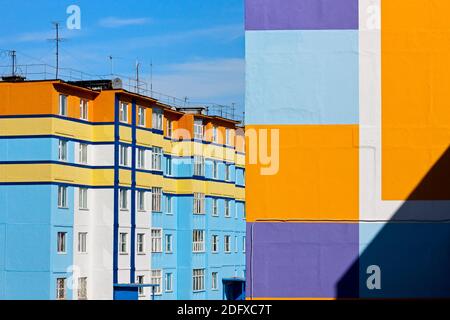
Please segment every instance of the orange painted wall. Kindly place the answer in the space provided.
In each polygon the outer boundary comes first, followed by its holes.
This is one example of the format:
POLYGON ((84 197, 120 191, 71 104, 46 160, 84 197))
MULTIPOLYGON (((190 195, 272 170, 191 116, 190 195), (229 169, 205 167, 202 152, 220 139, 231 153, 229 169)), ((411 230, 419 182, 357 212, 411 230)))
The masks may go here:
POLYGON ((250 156, 251 141, 247 139, 246 144, 246 180, 247 222, 264 219, 347 220, 359 220, 359 154, 358 150, 359 130, 358 125, 297 125, 275 126, 256 126, 248 125, 246 129, 248 138, 248 131, 255 129, 279 129, 280 138, 279 155, 279 172, 272 176, 264 176, 260 174, 262 165, 249 163, 250 156))
MULTIPOLYGON (((450 1, 408 0, 397 0, 393 1, 382 1, 382 196, 384 200, 406 200, 427 173, 443 154, 450 144, 450 5, 450 1)), ((430 192, 411 199, 420 200, 433 200, 442 186, 436 185, 429 188, 436 188, 436 192, 430 192)), ((438 200, 445 200, 440 196, 438 200)))

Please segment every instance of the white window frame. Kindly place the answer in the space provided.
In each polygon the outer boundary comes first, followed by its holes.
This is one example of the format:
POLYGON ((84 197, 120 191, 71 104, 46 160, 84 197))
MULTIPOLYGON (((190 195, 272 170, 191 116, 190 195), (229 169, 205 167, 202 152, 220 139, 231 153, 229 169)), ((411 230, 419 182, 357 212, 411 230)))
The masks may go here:
POLYGON ((152 253, 162 253, 162 238, 163 230, 160 228, 152 228, 151 231, 151 249, 152 253))
POLYGON ((63 94, 60 94, 59 97, 59 115, 62 116, 68 116, 68 96, 63 94))
POLYGON ((78 243, 77 250, 78 248, 78 253, 82 254, 86 254, 88 251, 88 233, 86 232, 78 232, 78 243))
POLYGON ((205 157, 195 155, 194 158, 194 171, 193 175, 196 176, 204 177, 205 175, 205 157))
POLYGON ((203 140, 204 138, 204 127, 203 120, 199 119, 195 119, 194 122, 194 139, 197 140, 203 140))
POLYGON ((169 156, 165 158, 166 160, 166 175, 168 176, 172 176, 173 174, 172 158, 173 157, 169 156))
POLYGON ((119 206, 121 211, 128 211, 128 190, 124 188, 120 188, 119 191, 119 206))
POLYGON ((167 128, 167 136, 168 138, 172 138, 173 134, 173 121, 169 119, 168 118, 166 122, 167 128))
POLYGON ((127 255, 128 253, 128 233, 122 232, 120 233, 119 234, 119 254, 123 255, 127 255))
POLYGON ((194 193, 194 200, 193 211, 194 215, 204 215, 205 213, 205 194, 203 193, 196 193, 198 192, 194 193))
POLYGON ((231 201, 232 200, 226 199, 224 201, 224 216, 227 218, 231 218, 231 201))
POLYGON ((218 253, 219 251, 219 235, 212 235, 211 240, 211 252, 214 253, 218 253))
POLYGON ((64 162, 68 161, 68 141, 63 139, 59 139, 58 144, 58 160, 60 161, 64 161, 64 162))
POLYGON ((162 212, 162 208, 161 204, 162 200, 162 188, 158 187, 153 187, 152 190, 152 212, 156 212, 158 213, 162 212))
POLYGON ((88 148, 89 148, 88 144, 82 143, 80 143, 79 146, 79 159, 78 159, 80 164, 88 164, 88 148))
MULTIPOLYGON (((143 275, 137 275, 136 280, 137 284, 142 285, 145 283, 145 276, 143 275)), ((139 286, 138 289, 138 295, 141 297, 145 296, 145 288, 141 286, 139 286)))
POLYGON ((204 253, 205 251, 205 230, 201 230, 195 229, 192 234, 193 234, 192 243, 192 252, 195 253, 204 253))
POLYGON ((89 103, 87 99, 80 99, 80 119, 83 120, 87 121, 88 119, 88 107, 89 103))
POLYGON ((128 156, 129 147, 121 144, 119 147, 119 165, 122 166, 127 166, 129 165, 128 156))
POLYGON ((238 236, 235 236, 235 253, 238 253, 239 249, 238 251, 238 236))
POLYGON ((212 133, 212 142, 217 143, 218 143, 218 127, 214 125, 213 124, 212 133))
POLYGON ((56 281, 56 299, 59 300, 66 300, 67 295, 66 284, 66 278, 57 278, 56 281))
POLYGON ((171 234, 165 234, 165 253, 173 253, 173 235, 171 234))
POLYGON ((58 186, 58 208, 65 209, 69 208, 68 207, 68 201, 67 203, 68 198, 67 194, 68 190, 68 187, 66 186, 58 186))
POLYGON ((136 251, 138 255, 144 255, 145 253, 145 233, 137 233, 136 240, 136 251))
POLYGON ((226 139, 225 143, 228 147, 229 146, 231 145, 230 141, 231 143, 231 129, 227 128, 226 129, 226 139))
POLYGON ((243 242, 243 248, 242 252, 245 253, 246 251, 246 236, 243 236, 242 240, 243 238, 242 244, 243 242))
POLYGON ((225 164, 225 181, 229 182, 230 180, 231 182, 231 165, 229 164, 225 164))
POLYGON ((57 253, 60 254, 66 254, 67 252, 67 232, 59 231, 57 233, 57 253))
POLYGON ((152 170, 158 171, 162 171, 162 166, 163 150, 161 147, 153 146, 152 149, 152 170))
POLYGON ((79 210, 89 210, 88 203, 88 188, 81 188, 80 186, 79 191, 79 201, 78 206, 79 204, 79 210))
POLYGON ((87 300, 88 297, 87 292, 87 284, 88 278, 86 277, 79 277, 78 279, 78 283, 77 292, 78 300, 87 300))
POLYGON ((173 292, 173 273, 171 272, 169 272, 165 274, 165 291, 168 292, 173 292))
POLYGON ((120 104, 119 117, 119 121, 122 123, 128 123, 128 103, 122 102, 120 104))
POLYGON ((156 130, 163 130, 163 111, 159 109, 153 109, 152 116, 152 128, 156 130))
POLYGON ((138 106, 138 126, 141 127, 145 127, 146 125, 146 108, 141 106, 138 106))
POLYGON ((218 290, 218 272, 216 271, 211 273, 211 290, 218 290))
POLYGON ((151 270, 151 284, 156 285, 154 293, 156 294, 154 295, 161 295, 162 293, 162 270, 160 269, 156 269, 158 270, 151 270))
POLYGON ((218 200, 217 198, 213 198, 212 201, 212 216, 215 217, 219 217, 219 213, 218 200))
POLYGON ((193 292, 197 292, 204 291, 205 289, 205 269, 193 269, 193 292))
POLYGON ((137 210, 140 212, 145 212, 146 210, 146 192, 142 190, 138 190, 137 193, 137 210))
POLYGON ((224 238, 224 252, 228 254, 231 253, 231 236, 229 235, 225 235, 224 238))
POLYGON ((137 168, 140 169, 145 169, 146 167, 146 150, 142 148, 137 148, 137 168))

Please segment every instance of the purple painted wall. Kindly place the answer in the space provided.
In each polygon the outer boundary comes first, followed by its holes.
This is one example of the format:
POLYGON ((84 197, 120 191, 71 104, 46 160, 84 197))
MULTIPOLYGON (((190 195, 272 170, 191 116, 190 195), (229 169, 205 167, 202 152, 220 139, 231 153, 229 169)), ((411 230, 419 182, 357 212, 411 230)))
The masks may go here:
POLYGON ((246 0, 246 30, 328 30, 332 29, 339 30, 357 30, 359 25, 358 16, 358 0, 246 0))
POLYGON ((359 248, 359 224, 341 223, 258 223, 247 223, 247 298, 296 298, 300 297, 309 298, 325 298, 336 297, 337 285, 344 274, 347 274, 346 287, 340 289, 340 297, 355 298, 359 296, 359 279, 358 268, 353 264, 358 260, 359 248))

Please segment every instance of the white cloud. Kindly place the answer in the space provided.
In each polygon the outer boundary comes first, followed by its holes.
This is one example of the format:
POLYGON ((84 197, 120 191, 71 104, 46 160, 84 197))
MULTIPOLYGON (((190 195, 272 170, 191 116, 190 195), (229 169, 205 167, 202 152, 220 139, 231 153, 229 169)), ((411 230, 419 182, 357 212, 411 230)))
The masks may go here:
POLYGON ((121 27, 130 26, 145 25, 150 23, 152 21, 148 18, 125 18, 111 17, 108 17, 104 18, 99 21, 99 25, 106 28, 117 28, 121 27))

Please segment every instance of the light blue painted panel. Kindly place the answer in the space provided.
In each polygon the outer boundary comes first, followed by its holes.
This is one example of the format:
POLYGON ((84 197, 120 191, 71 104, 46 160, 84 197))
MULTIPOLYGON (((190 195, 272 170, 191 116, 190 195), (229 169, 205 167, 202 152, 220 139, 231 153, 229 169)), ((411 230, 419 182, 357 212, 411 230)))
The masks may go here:
POLYGON ((52 159, 52 160, 56 160, 58 154, 52 154, 52 148, 53 140, 57 139, 45 138, 27 138, 25 139, 0 139, 0 150, 2 150, 0 153, 0 161, 40 161, 52 159))
POLYGON ((359 81, 358 30, 333 30, 307 31, 246 31, 246 124, 357 124, 359 120, 359 81))

